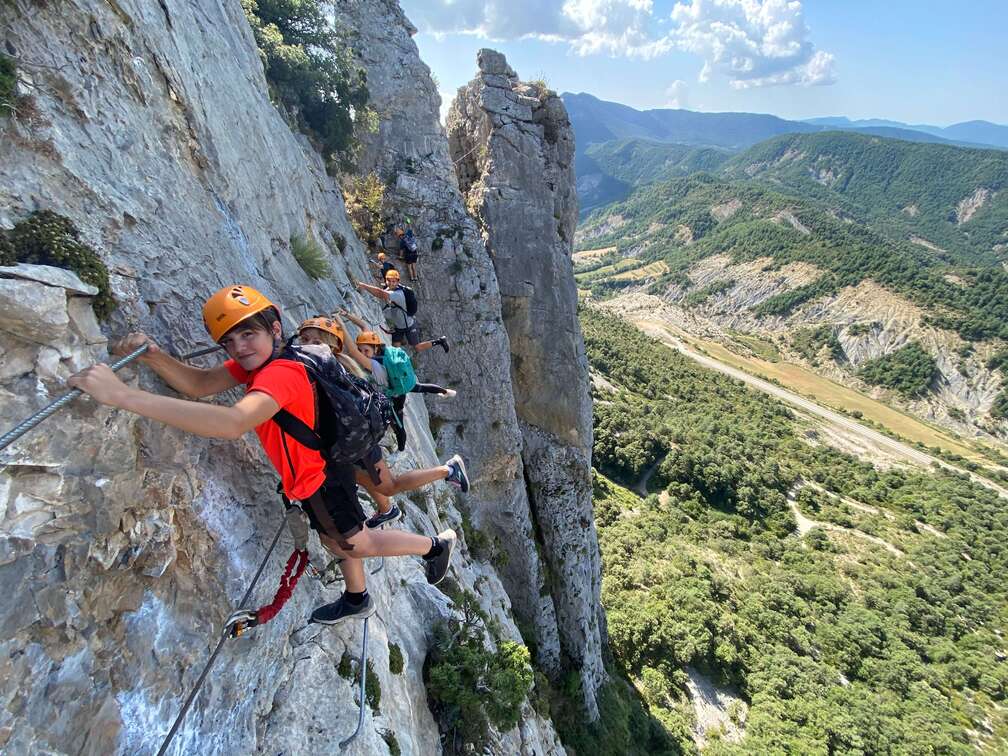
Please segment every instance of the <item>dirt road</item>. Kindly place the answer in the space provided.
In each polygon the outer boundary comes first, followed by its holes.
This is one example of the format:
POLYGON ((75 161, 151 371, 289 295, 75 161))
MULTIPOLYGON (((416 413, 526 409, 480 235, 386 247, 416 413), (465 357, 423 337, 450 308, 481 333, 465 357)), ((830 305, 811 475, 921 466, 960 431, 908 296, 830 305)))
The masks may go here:
POLYGON ((725 374, 812 414, 823 418, 894 452, 907 459, 923 466, 935 465, 959 473, 966 473, 973 481, 994 491, 1004 498, 1008 498, 1008 490, 985 477, 964 470, 877 431, 841 414, 823 407, 793 392, 697 352, 678 337, 665 324, 644 320, 634 320, 635 325, 643 332, 674 348, 703 366, 725 374))

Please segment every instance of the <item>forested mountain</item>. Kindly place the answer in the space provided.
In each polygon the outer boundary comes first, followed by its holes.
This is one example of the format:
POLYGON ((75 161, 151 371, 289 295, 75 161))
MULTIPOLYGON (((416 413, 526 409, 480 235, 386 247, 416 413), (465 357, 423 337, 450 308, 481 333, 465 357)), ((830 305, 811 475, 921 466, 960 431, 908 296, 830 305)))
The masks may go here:
POLYGON ((625 138, 591 145, 576 154, 577 185, 582 213, 611 202, 623 199, 637 186, 678 176, 683 176, 698 172, 714 172, 733 155, 726 149, 700 147, 634 138, 625 138))
MULTIPOLYGON (((967 122, 943 130, 936 127, 906 127, 898 122, 877 119, 853 122, 844 118, 813 119, 805 122, 785 120, 771 115, 743 113, 709 113, 675 109, 638 110, 622 104, 604 101, 587 94, 564 93, 563 97, 576 137, 576 170, 582 215, 607 203, 624 199, 635 186, 699 171, 713 172, 722 161, 723 154, 779 143, 773 140, 842 130, 863 138, 880 137, 886 140, 973 148, 1008 147, 1008 128, 985 122, 967 122), (966 134, 991 140, 989 145, 971 141, 966 134)), ((928 159, 928 153, 919 153, 912 158, 928 159)), ((944 162, 954 164, 957 159, 954 155, 944 162)))
POLYGON ((947 250, 948 259, 990 263, 1008 258, 1008 192, 1008 152, 919 144, 841 132, 817 134, 787 135, 770 139, 743 152, 723 165, 722 174, 728 177, 754 180, 810 200, 821 201, 825 207, 838 207, 869 224, 880 233, 895 239, 917 239, 917 243, 947 250))
POLYGON ((953 124, 947 127, 941 127, 925 124, 907 124, 902 122, 883 119, 864 119, 854 120, 844 117, 824 117, 820 118, 803 119, 805 123, 830 127, 853 128, 889 127, 928 133, 945 139, 1008 148, 1008 126, 1001 125, 981 120, 975 120, 953 124))
MULTIPOLYGON (((1008 272, 999 266, 968 266, 969 255, 954 257, 917 244, 886 237, 816 199, 800 199, 742 181, 727 181, 701 174, 640 187, 626 200, 593 213, 580 230, 582 248, 616 246, 623 250, 637 250, 641 261, 662 261, 668 269, 651 284, 659 293, 663 285, 682 283, 690 266, 704 257, 725 253, 737 261, 769 257, 777 268, 791 262, 811 263, 822 273, 809 283, 764 300, 756 309, 763 315, 783 314, 803 303, 871 278, 930 310, 933 322, 958 332, 966 339, 1008 338, 1008 272)), ((632 278, 581 278, 583 284, 592 282, 598 293, 635 284, 632 278)))
POLYGON ((1008 725, 1003 704, 1008 688, 1004 646, 1006 592, 1003 579, 1008 516, 998 495, 946 471, 876 468, 824 443, 818 431, 776 401, 695 365, 691 360, 652 341, 621 320, 584 307, 581 320, 591 369, 606 381, 595 400, 595 510, 605 575, 602 591, 614 659, 641 692, 643 713, 662 724, 663 733, 634 711, 632 700, 617 708, 610 695, 599 742, 579 744, 578 753, 691 753, 697 725, 687 694, 701 677, 738 697, 707 730, 709 751, 718 754, 809 753, 1003 753, 1008 746, 1008 725), (630 492, 650 469, 649 495, 644 498, 630 492))
MULTIPOLYGON (((827 124, 788 120, 771 115, 733 112, 714 113, 676 109, 660 109, 638 110, 622 104, 601 100, 589 94, 564 93, 562 97, 575 131, 578 151, 583 151, 591 144, 631 137, 693 145, 740 150, 777 135, 788 133, 800 134, 842 129, 910 141, 935 142, 975 147, 985 146, 958 137, 951 138, 925 131, 888 124, 874 124, 870 126, 846 125, 841 122, 827 124)), ((994 129, 970 131, 965 125, 958 133, 991 133, 997 140, 1001 139, 999 127, 991 123, 994 129)))

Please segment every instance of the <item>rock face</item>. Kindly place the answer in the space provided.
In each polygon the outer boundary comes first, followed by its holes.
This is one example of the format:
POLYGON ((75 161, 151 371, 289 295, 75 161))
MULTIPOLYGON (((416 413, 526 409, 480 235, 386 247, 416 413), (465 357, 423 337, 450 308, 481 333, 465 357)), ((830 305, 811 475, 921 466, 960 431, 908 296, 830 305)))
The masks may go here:
MULTIPOLYGON (((180 4, 70 0, 20 12, 17 5, 0 4, 0 22, 9 54, 46 65, 24 66, 31 117, 0 121, 0 225, 8 227, 35 209, 50 209, 71 219, 109 267, 118 309, 107 332, 142 329, 176 354, 206 342, 198 310, 206 296, 228 282, 251 283, 290 311, 304 302, 315 313, 345 303, 375 323, 381 318, 373 299, 355 294, 345 301, 349 277, 366 278, 365 252, 348 224, 340 192, 305 139, 292 132, 270 103, 259 57, 238 0, 180 4), (331 254, 333 276, 317 283, 292 258, 289 239, 310 235, 331 254)), ((233 442, 203 440, 80 399, 0 455, 0 751, 7 753, 154 753, 282 520, 273 473, 252 436, 233 442)), ((425 329, 453 337, 452 354, 428 353, 418 367, 422 377, 458 388, 459 401, 407 402, 408 451, 388 458, 397 470, 436 464, 438 457, 459 450, 472 464, 471 521, 500 536, 499 553, 511 556, 501 581, 490 562, 473 558, 464 542, 453 559, 451 580, 474 593, 507 637, 520 638, 512 613, 535 620, 536 638, 559 659, 561 646, 556 611, 534 543, 497 281, 474 222, 466 215, 437 117, 437 97, 396 4, 377 1, 341 4, 365 51, 388 57, 369 66, 370 88, 382 121, 364 159, 393 177, 393 195, 411 217, 432 261, 419 288, 425 329), (428 247, 439 230, 443 243, 436 256, 428 247)), ((357 722, 356 687, 340 660, 360 653, 361 627, 303 627, 312 606, 336 599, 342 586, 304 578, 280 616, 225 646, 169 753, 335 753, 357 722)), ((62 378, 104 355, 105 336, 91 312, 84 285, 48 272, 0 274, 0 422, 4 431, 64 390, 62 378)), ((421 675, 435 623, 453 612, 446 595, 425 583, 417 559, 389 559, 368 584, 380 608, 370 627, 369 661, 383 692, 377 709, 366 708, 363 732, 347 753, 390 753, 383 733, 392 731, 402 754, 431 754, 442 748, 421 675), (388 666, 392 642, 406 660, 401 675, 388 666)), ((428 533, 464 525, 458 496, 440 482, 398 500, 410 530, 428 533)), ((490 736, 494 753, 562 754, 553 726, 526 704, 519 728, 490 736)), ((269 601, 292 544, 283 535, 252 598, 255 606, 269 601)), ((149 390, 167 390, 142 367, 121 374, 149 390)), ((325 559, 313 538, 313 561, 325 559)))
MULTIPOLYGON (((478 54, 479 76, 460 90, 449 111, 447 126, 456 172, 469 209, 477 219, 500 286, 503 316, 511 348, 511 372, 522 437, 522 456, 530 506, 545 545, 544 554, 552 580, 551 589, 558 619, 564 666, 581 670, 583 690, 595 692, 604 675, 601 659, 603 617, 599 616, 600 562, 591 506, 592 413, 587 360, 577 317, 577 294, 572 271, 572 240, 578 214, 573 167, 574 137, 562 100, 540 85, 523 84, 500 53, 484 49, 478 54)), ((594 713, 595 701, 586 695, 586 704, 594 713)))
MULTIPOLYGON (((496 565, 527 639, 534 639, 539 666, 554 676, 571 664, 583 664, 585 706, 591 715, 596 711, 594 699, 602 668, 599 644, 598 553, 589 506, 586 526, 581 523, 584 507, 538 524, 526 485, 530 464, 564 464, 563 480, 573 482, 587 472, 584 457, 570 456, 552 460, 523 460, 524 435, 515 409, 522 396, 513 383, 514 369, 492 355, 513 353, 500 309, 507 302, 481 232, 471 218, 455 177, 447 140, 438 119, 439 99, 428 69, 420 60, 410 34, 414 31, 396 4, 385 0, 364 0, 339 6, 339 20, 357 31, 359 61, 367 71, 373 106, 383 116, 377 134, 366 140, 361 161, 362 171, 374 170, 388 185, 387 200, 400 221, 409 218, 419 240, 421 281, 414 285, 423 304, 418 316, 424 335, 446 335, 453 339, 449 355, 434 349, 420 357, 422 377, 459 390, 454 404, 435 398, 427 399, 436 444, 445 454, 464 449, 479 486, 465 501, 474 536, 487 543, 478 552, 496 565), (565 517, 580 531, 581 566, 574 568, 572 553, 559 558, 563 569, 553 573, 553 531, 565 517)), ((590 444, 590 425, 586 435, 577 425, 581 443, 590 444)), ((573 319, 561 327, 577 329, 573 319)))

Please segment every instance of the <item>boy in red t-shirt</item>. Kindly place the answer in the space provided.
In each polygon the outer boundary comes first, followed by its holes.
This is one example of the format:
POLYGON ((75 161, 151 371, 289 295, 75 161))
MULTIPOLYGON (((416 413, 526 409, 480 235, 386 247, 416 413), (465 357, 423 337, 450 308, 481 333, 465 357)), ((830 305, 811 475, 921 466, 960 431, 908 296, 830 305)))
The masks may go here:
MULTIPOLYGON (((216 292, 203 307, 204 322, 211 337, 223 346, 230 359, 210 370, 189 366, 165 354, 145 334, 135 333, 112 348, 115 354, 128 353, 146 342, 148 350, 140 359, 177 391, 193 398, 210 396, 245 383, 246 395, 229 407, 166 397, 126 386, 107 365, 99 364, 73 375, 67 382, 107 405, 124 409, 203 437, 236 439, 254 428, 267 455, 281 477, 283 489, 290 499, 299 500, 324 546, 344 560, 340 564, 347 589, 338 601, 314 610, 311 621, 330 625, 352 618, 366 618, 375 612, 375 605, 367 593, 362 559, 369 557, 414 555, 423 557, 428 581, 434 585, 445 576, 457 535, 449 529, 432 538, 398 530, 374 530, 364 527, 366 519, 357 497, 354 466, 328 463, 322 456, 282 432, 272 418, 282 408, 315 428, 315 393, 302 363, 275 357, 283 339, 279 311, 265 296, 248 286, 231 286, 216 292)), ((444 465, 444 477, 455 484, 464 472, 444 465)))

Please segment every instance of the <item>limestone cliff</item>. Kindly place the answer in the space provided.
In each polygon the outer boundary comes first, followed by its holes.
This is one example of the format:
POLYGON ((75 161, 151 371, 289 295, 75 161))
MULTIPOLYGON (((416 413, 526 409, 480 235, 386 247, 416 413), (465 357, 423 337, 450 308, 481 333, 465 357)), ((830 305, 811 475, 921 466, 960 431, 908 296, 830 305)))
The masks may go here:
MULTIPOLYGON (((60 379, 103 354, 105 335, 140 328, 178 354, 205 340, 198 309, 206 295, 230 281, 252 284, 290 310, 322 311, 344 303, 379 323, 372 299, 346 293, 349 276, 366 277, 364 251, 348 225, 339 188, 305 139, 291 130, 270 102, 259 56, 238 0, 153 3, 136 0, 69 0, 54 4, 0 4, 4 48, 21 63, 30 115, 0 121, 0 226, 9 227, 35 209, 50 209, 71 219, 108 265, 119 309, 102 332, 76 282, 0 277, 0 422, 5 430, 63 390, 60 379), (313 238, 329 253, 333 275, 315 282, 296 264, 288 241, 297 235, 313 238)), ((83 399, 2 453, 0 481, 0 750, 6 753, 154 753, 268 544, 282 518, 273 475, 254 439, 229 442, 201 440, 83 399)), ((464 532, 462 511, 497 539, 495 567, 460 545, 450 580, 473 592, 507 637, 520 638, 511 610, 534 628, 540 656, 551 670, 573 657, 569 609, 557 600, 549 534, 539 547, 522 471, 523 436, 517 420, 498 282, 477 227, 466 213, 437 116, 437 94, 409 36, 411 28, 394 3, 370 0, 338 6, 361 49, 381 127, 367 142, 363 162, 392 180, 392 197, 425 244, 422 325, 454 339, 451 354, 427 353, 417 367, 424 378, 459 389, 456 402, 408 400, 410 448, 390 460, 399 470, 428 465, 457 450, 471 462, 475 489, 464 503, 442 483, 398 499, 410 530, 431 533, 450 526, 464 532)), ((169 753, 334 753, 356 722, 355 688, 341 659, 360 653, 360 627, 321 629, 303 626, 311 607, 335 599, 341 587, 304 578, 286 609, 272 622, 227 645, 169 753)), ((415 559, 391 559, 369 581, 380 611, 371 624, 370 661, 381 687, 381 702, 367 707, 364 730, 350 753, 389 753, 392 736, 402 753, 435 754, 442 747, 421 676, 435 621, 454 611, 444 593, 427 585, 415 559), (389 664, 393 644, 406 660, 401 674, 389 664)), ((552 727, 526 703, 520 726, 490 737, 494 753, 563 753, 552 727)), ((253 602, 267 601, 291 547, 284 536, 253 602)), ((586 553, 587 575, 570 600, 587 605, 597 596, 597 552, 586 553)), ((143 368, 126 375, 148 389, 166 390, 143 368)), ((582 641, 584 665, 598 670, 597 647, 582 641)))
POLYGON ((545 546, 543 554, 551 576, 551 589, 560 627, 563 660, 581 671, 584 690, 594 691, 602 680, 599 598, 600 561, 591 505, 592 412, 585 349, 577 318, 577 295, 571 263, 573 234, 578 214, 573 167, 574 135, 562 101, 542 84, 523 84, 500 53, 483 49, 478 56, 479 76, 460 90, 449 111, 447 126, 456 172, 468 206, 479 224, 501 291, 503 316, 511 347, 511 372, 522 439, 522 453, 530 507, 545 546))
MULTIPOLYGON (((541 667, 555 677, 572 668, 582 675, 585 708, 596 714, 595 694, 602 675, 599 620, 599 558, 590 506, 582 485, 588 480, 591 425, 589 408, 585 429, 583 407, 577 423, 541 404, 544 430, 565 426, 557 435, 569 443, 569 433, 575 433, 582 451, 563 445, 555 458, 543 453, 546 437, 536 444, 526 440, 515 406, 530 401, 507 361, 493 358, 500 354, 516 355, 500 313, 510 300, 484 242, 483 228, 472 221, 453 171, 453 161, 440 123, 437 91, 411 37, 413 30, 394 1, 367 0, 341 5, 343 23, 357 31, 359 56, 372 87, 373 103, 381 117, 378 133, 366 141, 361 170, 376 170, 390 185, 390 201, 400 218, 410 218, 420 240, 422 279, 416 286, 425 305, 419 317, 424 333, 455 338, 450 355, 431 354, 424 364, 425 375, 459 390, 458 403, 428 402, 436 442, 446 453, 465 448, 480 486, 465 502, 473 527, 491 541, 483 552, 496 566, 527 637, 531 632, 541 667), (563 465, 551 490, 556 497, 540 511, 572 506, 541 521, 528 493, 528 480, 540 480, 555 465, 563 465), (556 530, 569 527, 575 531, 561 535, 556 530)), ((587 377, 579 384, 584 355, 571 348, 541 371, 544 382, 554 373, 575 382, 564 385, 564 393, 587 392, 587 377), (579 367, 571 374, 562 363, 568 353, 579 367)), ((577 332, 576 314, 568 307, 563 324, 559 327, 577 332)), ((542 177, 530 173, 528 191, 541 192, 542 177)), ((565 175, 565 203, 573 202, 573 182, 565 175)), ((573 292, 571 276, 563 286, 573 292)), ((568 240, 572 225, 565 220, 568 240)))

